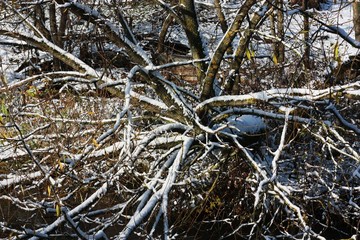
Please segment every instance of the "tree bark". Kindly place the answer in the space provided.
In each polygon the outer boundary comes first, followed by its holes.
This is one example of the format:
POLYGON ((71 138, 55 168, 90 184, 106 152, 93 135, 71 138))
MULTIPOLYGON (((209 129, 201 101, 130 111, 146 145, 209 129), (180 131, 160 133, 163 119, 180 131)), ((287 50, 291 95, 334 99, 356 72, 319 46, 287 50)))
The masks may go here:
MULTIPOLYGON (((49 17, 51 41, 55 44, 60 47, 62 47, 60 43, 61 36, 59 36, 58 31, 57 21, 56 19, 57 15, 56 12, 56 8, 55 3, 51 3, 49 6, 49 17)), ((53 61, 53 67, 54 71, 57 71, 61 69, 61 63, 58 59, 54 58, 53 61)))
POLYGON ((221 62, 226 51, 228 49, 236 35, 245 18, 248 14, 249 10, 256 4, 257 0, 247 0, 241 7, 238 11, 236 16, 231 25, 228 29, 224 36, 222 42, 218 46, 213 56, 208 68, 206 77, 203 83, 202 82, 202 87, 201 100, 205 100, 209 98, 214 96, 213 88, 213 84, 221 62))
MULTIPOLYGON (((219 20, 220 26, 222 30, 223 33, 225 34, 228 28, 228 24, 227 23, 226 18, 221 5, 220 0, 214 0, 214 4, 217 16, 219 20)), ((227 54, 230 55, 234 52, 233 51, 231 44, 227 50, 227 54)))
MULTIPOLYGON (((179 0, 179 10, 181 17, 183 25, 187 38, 189 42, 191 53, 194 60, 201 59, 205 58, 206 55, 205 52, 202 39, 200 35, 198 22, 195 7, 194 0, 179 0)), ((197 72, 197 76, 199 83, 203 79, 205 75, 204 73, 206 66, 204 62, 196 62, 197 72)))
POLYGON ((360 41, 360 2, 354 2, 353 5, 353 21, 355 33, 355 39, 358 41, 360 41))
MULTIPOLYGON (((284 28, 284 20, 283 5, 284 5, 282 0, 278 0, 276 1, 277 3, 277 31, 278 29, 277 36, 283 41, 284 41, 284 37, 285 33, 284 28)), ((285 59, 285 46, 283 42, 279 42, 276 45, 278 50, 277 55, 278 64, 279 63, 283 63, 285 59)))
POLYGON ((224 34, 225 32, 226 34, 227 28, 228 30, 228 25, 226 21, 225 16, 222 10, 221 3, 220 5, 220 0, 214 0, 214 2, 216 13, 220 23, 221 28, 224 34))
POLYGON ((45 23, 45 15, 44 10, 41 5, 36 5, 34 8, 34 24, 35 26, 43 36, 49 40, 51 40, 51 35, 48 29, 46 28, 45 23))
POLYGON ((162 25, 162 27, 159 36, 158 44, 157 48, 157 52, 160 53, 164 52, 165 39, 169 28, 174 19, 174 17, 170 14, 169 14, 164 21, 162 25))
POLYGON ((226 87, 226 91, 233 94, 237 94, 239 89, 238 90, 237 86, 240 82, 240 78, 239 71, 242 63, 251 38, 253 34, 252 30, 257 29, 260 23, 267 17, 268 13, 272 11, 273 8, 270 6, 274 3, 266 1, 263 1, 262 9, 261 7, 258 12, 254 13, 250 21, 248 29, 245 30, 242 36, 239 41, 238 46, 235 52, 234 60, 231 64, 232 74, 229 75, 227 80, 229 83, 226 87), (264 12, 262 12, 263 9, 267 10, 264 12))
MULTIPOLYGON (((310 68, 310 32, 310 25, 309 16, 306 14, 303 15, 304 19, 303 26, 304 36, 304 40, 305 46, 303 60, 305 68, 308 69, 310 68)), ((307 10, 309 6, 308 4, 308 0, 303 0, 302 5, 303 12, 307 10)))

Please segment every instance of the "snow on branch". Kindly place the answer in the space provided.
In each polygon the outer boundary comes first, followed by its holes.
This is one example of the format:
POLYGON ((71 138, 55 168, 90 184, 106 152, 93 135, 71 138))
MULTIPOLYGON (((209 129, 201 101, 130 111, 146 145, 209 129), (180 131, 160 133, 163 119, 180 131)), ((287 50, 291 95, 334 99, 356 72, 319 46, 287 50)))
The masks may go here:
MULTIPOLYGON (((72 54, 48 40, 45 36, 43 36, 31 22, 20 13, 14 9, 15 13, 20 16, 25 24, 31 30, 39 34, 35 35, 25 31, 15 31, 12 29, 0 29, 0 35, 8 36, 26 42, 30 45, 40 49, 47 52, 61 61, 71 67, 75 70, 81 73, 85 74, 85 78, 100 80, 99 84, 112 82, 112 80, 106 77, 99 73, 84 62, 72 54)), ((106 88, 110 93, 114 95, 119 95, 117 88, 106 88)))
MULTIPOLYGON (((108 188, 108 183, 106 182, 104 183, 103 183, 101 187, 100 187, 92 194, 80 204, 67 212, 68 217, 72 218, 77 215, 85 209, 89 207, 99 199, 107 192, 108 188)), ((63 215, 56 219, 53 223, 52 223, 41 229, 35 230, 33 234, 34 236, 29 239, 34 240, 36 240, 40 238, 37 236, 48 237, 49 233, 62 224, 66 221, 66 217, 63 215)), ((24 235, 18 237, 27 237, 28 235, 26 234, 24 235)))
MULTIPOLYGON (((91 76, 89 81, 89 76, 87 73, 83 73, 76 71, 56 71, 54 72, 49 72, 40 74, 25 78, 24 80, 15 81, 8 85, 0 88, 0 93, 10 91, 35 82, 36 81, 44 83, 48 82, 57 83, 66 83, 73 82, 83 84, 92 84, 96 83, 100 80, 91 76)), ((105 81, 102 85, 107 85, 103 88, 108 90, 107 86, 112 84, 111 80, 105 79, 109 81, 105 81)), ((134 97, 136 98, 140 95, 136 95, 134 97)), ((98 89, 102 89, 100 86, 98 89)))
POLYGON ((336 26, 332 26, 328 25, 325 24, 325 27, 321 28, 324 30, 331 33, 336 34, 346 41, 347 42, 352 46, 356 48, 360 48, 360 42, 352 38, 345 30, 340 27, 336 26))
POLYGON ((116 45, 121 48, 125 48, 127 53, 133 61, 141 65, 153 65, 150 59, 143 49, 139 45, 135 45, 135 44, 120 33, 118 28, 111 22, 105 18, 97 11, 84 4, 79 3, 73 0, 72 1, 68 1, 70 4, 66 6, 70 11, 76 15, 97 25, 102 27, 101 29, 103 30, 105 35, 116 45))
MULTIPOLYGON (((352 83, 338 86, 331 87, 324 89, 320 90, 316 90, 305 88, 279 88, 267 90, 262 91, 248 94, 240 95, 235 95, 219 96, 208 99, 198 104, 195 109, 197 113, 202 110, 206 106, 212 107, 235 106, 239 106, 248 104, 252 104, 258 102, 268 102, 273 99, 278 98, 288 99, 292 99, 300 101, 312 101, 322 99, 327 97, 331 95, 336 96, 337 92, 338 93, 344 92, 346 90, 350 90, 360 86, 360 81, 352 83)), ((352 92, 346 92, 349 94, 352 92)))
MULTIPOLYGON (((169 170, 167 177, 163 184, 161 189, 155 192, 140 211, 136 214, 132 216, 128 223, 121 232, 119 236, 120 239, 127 239, 134 230, 143 220, 146 217, 152 212, 155 206, 160 199, 162 199, 162 208, 163 214, 167 213, 167 209, 165 212, 163 208, 167 208, 168 195, 175 181, 177 173, 180 168, 180 164, 185 158, 192 145, 193 139, 189 138, 183 142, 182 149, 178 151, 177 155, 172 165, 169 170)), ((167 229, 167 222, 165 222, 165 229, 167 229)), ((167 215, 163 216, 167 219, 167 215)))
POLYGON ((333 25, 329 25, 327 24, 323 21, 316 17, 315 16, 315 15, 308 13, 308 12, 301 9, 297 9, 288 13, 291 14, 292 14, 300 12, 301 14, 305 15, 310 18, 311 18, 322 25, 321 29, 328 32, 335 34, 336 34, 346 41, 347 42, 352 46, 356 48, 360 48, 360 42, 352 38, 349 33, 348 33, 342 28, 338 26, 333 25))
POLYGON ((68 52, 57 46, 45 38, 40 38, 36 36, 23 32, 23 33, 11 31, 0 29, 0 34, 9 36, 18 39, 26 41, 29 44, 51 54, 59 59, 79 72, 84 73, 93 77, 99 77, 99 74, 85 63, 68 52))
MULTIPOLYGON (((105 156, 108 154, 112 154, 121 150, 124 146, 125 145, 124 142, 117 142, 107 147, 94 151, 86 156, 87 157, 83 157, 83 159, 90 158, 96 158, 100 157, 105 156)), ((70 157, 73 159, 79 159, 81 158, 83 154, 77 154, 75 155, 70 155, 70 157)), ((68 153, 62 153, 65 155, 69 155, 68 153)))
POLYGON ((263 101, 268 101, 268 97, 265 92, 260 92, 258 93, 254 93, 242 95, 231 95, 214 97, 206 100, 197 105, 195 109, 198 112, 204 108, 206 106, 214 107, 227 106, 237 106, 241 105, 254 103, 258 100, 263 101))
POLYGON ((29 112, 20 112, 16 115, 20 116, 37 117, 55 122, 72 123, 91 124, 97 125, 100 124, 107 124, 116 122, 116 118, 112 119, 94 120, 75 119, 59 118, 46 116, 39 113, 29 112))
MULTIPOLYGON (((28 181, 39 177, 43 174, 42 173, 41 171, 38 171, 24 175, 18 175, 10 174, 6 176, 6 178, 1 180, 0 183, 0 189, 7 187, 11 185, 21 183, 19 182, 28 181)), ((0 159, 1 161, 1 157, 0 159)))
POLYGON ((159 127, 153 130, 147 134, 147 136, 142 139, 137 145, 131 157, 131 158, 136 159, 139 155, 151 141, 152 141, 158 136, 162 135, 163 133, 170 132, 180 131, 183 132, 190 129, 189 128, 189 127, 185 125, 178 123, 169 123, 171 124, 166 124, 159 127))
MULTIPOLYGON (((215 116, 212 120, 212 121, 216 122, 224 116, 230 115, 233 114, 246 114, 258 116, 271 118, 274 119, 283 120, 285 119, 285 115, 281 113, 276 113, 259 109, 249 108, 236 108, 228 110, 227 110, 215 116)), ((314 120, 309 118, 304 118, 299 116, 289 115, 289 120, 292 121, 306 124, 310 124, 314 122, 314 120)))

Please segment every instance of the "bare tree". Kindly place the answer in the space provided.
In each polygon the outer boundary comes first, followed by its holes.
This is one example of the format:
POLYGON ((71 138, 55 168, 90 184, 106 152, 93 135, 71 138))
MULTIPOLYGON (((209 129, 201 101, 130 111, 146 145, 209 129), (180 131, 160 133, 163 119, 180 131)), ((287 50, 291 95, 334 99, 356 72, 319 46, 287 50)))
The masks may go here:
MULTIPOLYGON (((0 43, 12 56, 5 61, 27 63, 23 68, 3 67, 2 82, 0 89, 0 207, 1 211, 0 236, 13 239, 30 238, 127 239, 135 235, 140 238, 197 238, 222 239, 231 237, 250 239, 260 238, 273 239, 304 238, 325 239, 331 237, 347 238, 359 236, 360 194, 359 118, 357 111, 360 83, 357 79, 336 86, 306 87, 292 88, 277 82, 272 85, 270 71, 276 65, 272 57, 274 42, 280 46, 278 58, 283 60, 284 75, 301 63, 300 46, 291 47, 297 35, 290 39, 285 38, 287 16, 282 1, 237 1, 229 6, 220 1, 213 3, 188 0, 174 1, 57 1, 11 2, 1 0, 0 43), (275 11, 278 19, 278 37, 266 31, 270 23, 269 18, 275 11), (177 70, 186 70, 188 66, 195 69, 196 82, 187 82, 177 70), (259 81, 256 92, 244 85, 242 79, 254 76, 267 81, 259 81), (254 48, 263 44, 270 50, 261 56, 264 50, 254 48)), ((351 42, 339 28, 323 24, 330 31, 351 42)))

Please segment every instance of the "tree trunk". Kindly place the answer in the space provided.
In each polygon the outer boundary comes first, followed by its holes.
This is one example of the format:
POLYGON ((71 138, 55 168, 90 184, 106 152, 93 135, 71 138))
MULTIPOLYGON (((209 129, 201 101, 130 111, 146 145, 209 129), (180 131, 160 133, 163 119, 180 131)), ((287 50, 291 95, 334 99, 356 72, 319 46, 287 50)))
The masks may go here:
MULTIPOLYGON (((284 29, 284 15, 283 11, 284 11, 283 1, 281 0, 277 0, 276 3, 278 8, 277 13, 277 26, 278 34, 277 36, 281 38, 282 41, 284 41, 285 30, 284 29)), ((280 42, 276 44, 278 49, 277 53, 277 57, 278 63, 283 63, 285 59, 285 46, 283 42, 280 42)))
POLYGON ((172 23, 174 19, 174 17, 170 14, 169 14, 164 21, 160 32, 159 37, 157 49, 157 52, 160 53, 164 52, 165 41, 166 35, 170 26, 172 23))
MULTIPOLYGON (((208 67, 206 76, 202 84, 201 100, 205 100, 213 96, 214 92, 213 89, 213 85, 214 81, 222 60, 223 60, 223 56, 231 44, 236 35, 244 20, 248 15, 249 10, 256 4, 257 0, 248 0, 244 2, 244 3, 238 11, 233 22, 229 27, 222 40, 218 45, 216 50, 208 67)), ((235 53, 235 60, 239 54, 235 53)), ((246 31, 249 32, 251 31, 246 31)))
POLYGON ((228 28, 228 24, 227 24, 225 16, 222 10, 222 9, 221 5, 220 0, 215 0, 214 3, 215 8, 216 12, 217 15, 220 23, 221 28, 224 34, 225 34, 228 28))
MULTIPOLYGON (((61 39, 61 38, 58 33, 58 29, 56 17, 57 17, 56 8, 55 3, 51 3, 49 6, 49 20, 51 41, 56 45, 60 47, 62 47, 61 43, 60 45, 61 39)), ((53 61, 53 69, 54 71, 58 71, 61 70, 61 61, 57 60, 59 59, 54 58, 53 61)))
POLYGON ((235 51, 234 61, 231 64, 232 74, 229 74, 227 81, 230 83, 225 87, 227 92, 231 92, 233 94, 237 94, 239 90, 238 85, 241 81, 239 71, 242 63, 246 54, 246 50, 253 34, 253 30, 252 32, 251 29, 257 29, 259 25, 257 25, 268 16, 268 13, 273 11, 272 5, 275 2, 262 1, 262 7, 258 9, 266 9, 266 11, 259 11, 255 12, 251 18, 248 28, 244 32, 239 40, 237 49, 235 51))
POLYGON ((274 57, 276 58, 276 63, 282 63, 284 60, 284 54, 285 48, 284 43, 280 42, 284 40, 284 22, 283 5, 283 1, 281 0, 275 0, 275 4, 277 7, 277 11, 269 16, 270 18, 271 29, 271 33, 273 36, 277 36, 281 41, 274 43, 273 46, 274 57))
POLYGON ((360 2, 354 2, 353 5, 353 21, 355 33, 355 39, 358 41, 360 41, 360 2))
MULTIPOLYGON (((183 23, 183 27, 185 31, 189 44, 193 59, 200 59, 205 58, 206 55, 205 52, 201 36, 200 35, 198 22, 197 18, 197 14, 195 8, 194 0, 179 0, 179 9, 183 23)), ((204 77, 204 72, 206 67, 203 62, 198 62, 200 63, 196 63, 198 80, 201 81, 204 77)))
MULTIPOLYGON (((305 68, 308 69, 310 68, 310 29, 310 25, 309 16, 305 14, 303 15, 304 19, 303 26, 304 36, 304 40, 305 46, 303 60, 305 68)), ((303 0, 302 5, 303 12, 307 10, 309 6, 308 4, 308 0, 303 0)))

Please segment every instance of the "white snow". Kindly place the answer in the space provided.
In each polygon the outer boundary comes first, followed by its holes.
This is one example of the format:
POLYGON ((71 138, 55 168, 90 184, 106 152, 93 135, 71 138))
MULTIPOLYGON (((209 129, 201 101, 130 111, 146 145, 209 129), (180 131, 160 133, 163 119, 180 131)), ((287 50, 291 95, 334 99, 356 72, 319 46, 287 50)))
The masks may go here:
POLYGON ((40 171, 36 171, 38 172, 35 172, 23 175, 17 175, 11 174, 7 175, 6 179, 1 180, 0 183, 0 189, 10 186, 10 185, 18 183, 25 180, 30 180, 39 177, 44 174, 40 171))
POLYGON ((226 119, 224 124, 217 124, 213 126, 214 131, 215 130, 221 128, 222 128, 221 132, 224 132, 237 135, 238 136, 243 136, 248 134, 252 134, 259 133, 265 130, 266 129, 266 125, 263 119, 260 117, 252 115, 246 115, 238 116, 234 115, 232 116, 231 116, 226 119), (226 127, 223 126, 226 125, 226 127))

